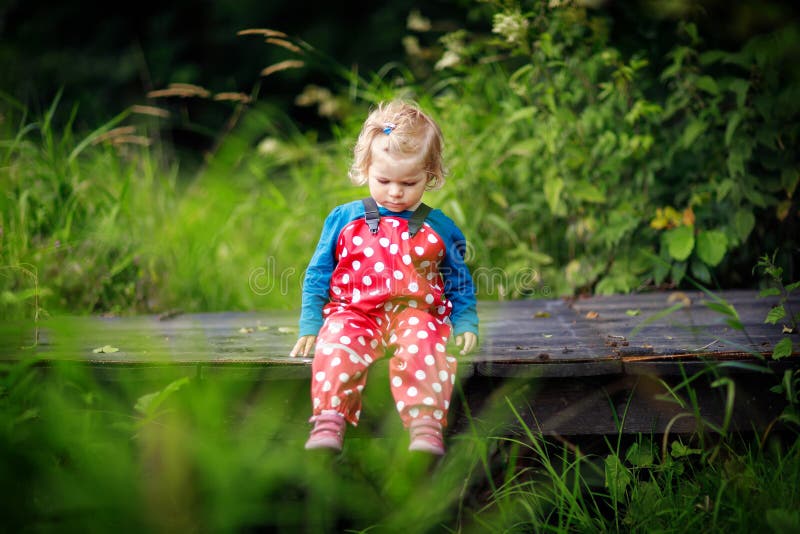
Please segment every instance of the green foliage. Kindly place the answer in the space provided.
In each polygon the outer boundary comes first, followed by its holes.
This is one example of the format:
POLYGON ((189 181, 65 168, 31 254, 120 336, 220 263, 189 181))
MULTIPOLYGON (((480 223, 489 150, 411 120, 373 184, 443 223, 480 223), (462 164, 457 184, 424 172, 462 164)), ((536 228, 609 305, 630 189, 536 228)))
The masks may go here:
POLYGON ((548 297, 589 292, 604 294, 698 282, 732 287, 746 283, 740 264, 754 263, 762 247, 778 239, 789 249, 795 245, 791 228, 796 218, 799 79, 792 74, 791 51, 800 40, 794 26, 754 38, 736 51, 708 50, 693 24, 663 25, 656 37, 669 43, 667 55, 653 53, 644 39, 622 50, 609 38, 611 20, 603 11, 537 1, 523 9, 513 3, 482 5, 473 15, 493 24, 491 35, 462 29, 439 35, 432 24, 415 24, 406 67, 396 62, 362 77, 296 38, 305 62, 332 80, 333 89, 312 91, 297 102, 314 105, 332 117, 333 141, 319 142, 316 132, 302 132, 281 113, 262 105, 232 106, 227 128, 212 134, 216 143, 199 170, 190 170, 162 140, 163 120, 126 111, 87 135, 75 132, 72 120, 56 130, 52 116, 65 105, 56 99, 42 117, 31 118, 22 105, 7 96, 3 98, 0 180, 0 315, 38 315, 39 310, 112 313, 297 307, 302 275, 326 213, 336 204, 364 194, 350 188, 346 177, 353 142, 369 106, 392 97, 416 98, 444 129, 450 177, 443 190, 425 198, 459 223, 470 241, 469 259, 481 298, 548 297))

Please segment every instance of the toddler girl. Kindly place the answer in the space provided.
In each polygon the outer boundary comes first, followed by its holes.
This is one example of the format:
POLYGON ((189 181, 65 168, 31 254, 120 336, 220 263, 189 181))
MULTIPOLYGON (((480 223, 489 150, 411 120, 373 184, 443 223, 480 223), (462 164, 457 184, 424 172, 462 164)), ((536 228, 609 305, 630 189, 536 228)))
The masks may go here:
POLYGON ((478 327, 473 282, 464 260, 465 238, 450 218, 420 202, 424 192, 443 186, 442 133, 434 121, 413 104, 394 100, 373 110, 364 123, 355 148, 355 160, 349 175, 356 185, 368 184, 370 197, 336 207, 326 218, 320 239, 305 275, 299 339, 290 354, 307 356, 315 343, 311 390, 314 426, 305 449, 327 448, 341 451, 346 422, 357 425, 369 366, 388 352, 391 390, 404 426, 411 431, 410 449, 443 455, 442 429, 446 421, 457 365, 455 359, 444 352, 452 330, 463 355, 476 346, 478 327))

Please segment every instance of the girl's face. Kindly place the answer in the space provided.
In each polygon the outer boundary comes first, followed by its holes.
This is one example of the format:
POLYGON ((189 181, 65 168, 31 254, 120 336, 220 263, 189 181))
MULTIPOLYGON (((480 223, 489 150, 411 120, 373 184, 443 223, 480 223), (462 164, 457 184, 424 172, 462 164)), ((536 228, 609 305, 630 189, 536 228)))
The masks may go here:
POLYGON ((385 139, 376 139, 372 146, 371 153, 371 162, 367 171, 369 192, 378 204, 394 212, 401 212, 405 210, 414 210, 420 204, 427 185, 427 177, 422 160, 419 156, 403 156, 393 155, 385 150, 387 143, 385 139))

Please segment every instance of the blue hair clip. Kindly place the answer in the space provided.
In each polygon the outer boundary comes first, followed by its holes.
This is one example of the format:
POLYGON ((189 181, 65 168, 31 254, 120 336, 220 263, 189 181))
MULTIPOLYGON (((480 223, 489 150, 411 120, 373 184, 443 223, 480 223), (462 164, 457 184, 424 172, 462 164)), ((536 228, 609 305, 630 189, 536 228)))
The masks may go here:
POLYGON ((391 122, 386 122, 384 125, 383 133, 387 135, 388 135, 396 128, 396 124, 395 124, 391 122))

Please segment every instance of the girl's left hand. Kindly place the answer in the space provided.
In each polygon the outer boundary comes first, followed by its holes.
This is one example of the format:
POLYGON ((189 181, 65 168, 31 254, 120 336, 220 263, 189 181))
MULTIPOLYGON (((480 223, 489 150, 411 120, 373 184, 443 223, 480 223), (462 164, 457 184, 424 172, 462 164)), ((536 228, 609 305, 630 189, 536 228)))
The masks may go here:
POLYGON ((470 352, 476 347, 477 343, 477 335, 472 332, 466 332, 461 335, 457 336, 455 341, 456 345, 462 348, 460 352, 461 355, 464 355, 470 352))

